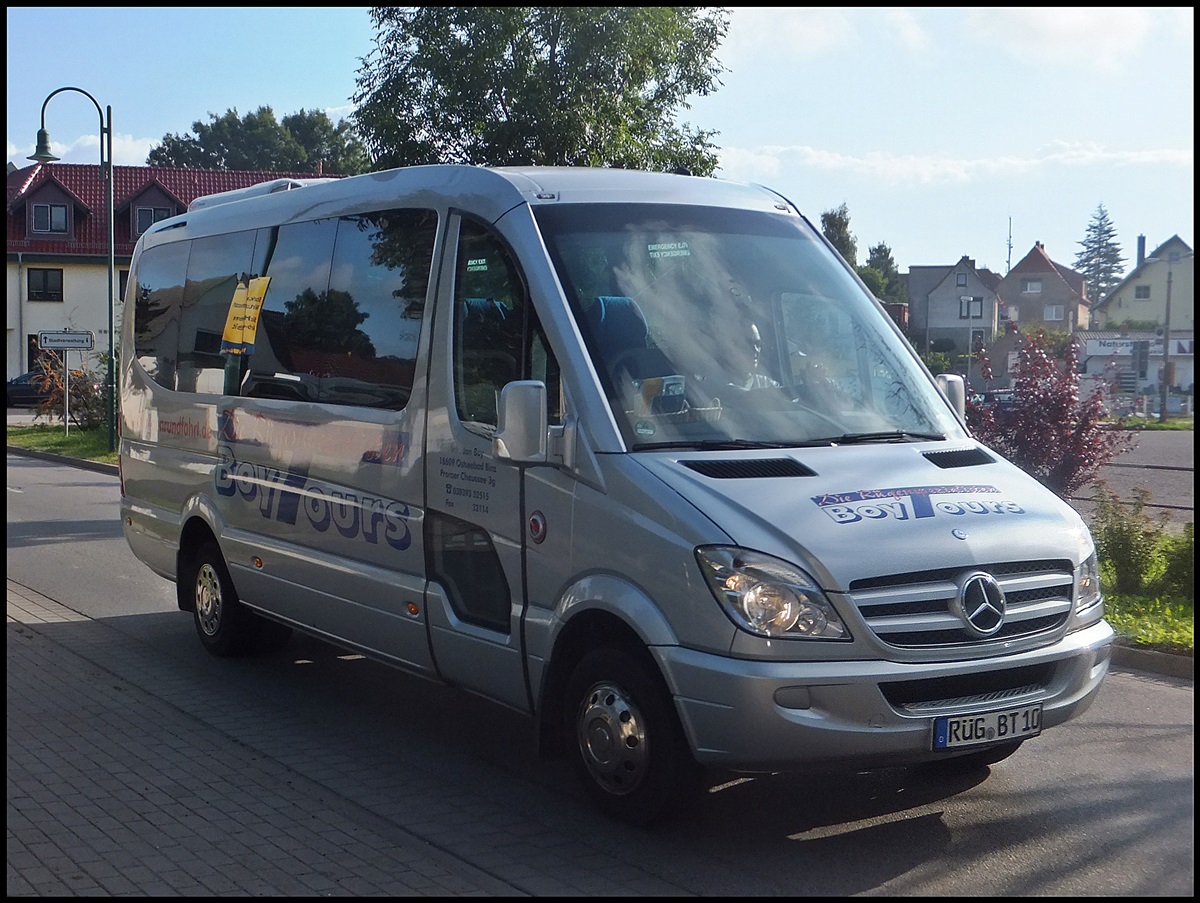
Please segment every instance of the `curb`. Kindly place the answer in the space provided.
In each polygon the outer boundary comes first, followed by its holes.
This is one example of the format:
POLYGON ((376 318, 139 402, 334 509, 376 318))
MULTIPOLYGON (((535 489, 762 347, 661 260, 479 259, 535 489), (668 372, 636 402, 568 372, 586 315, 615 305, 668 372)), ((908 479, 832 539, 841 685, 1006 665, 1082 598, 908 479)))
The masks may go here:
POLYGON ((1113 647, 1111 660, 1113 665, 1147 671, 1173 677, 1194 681, 1194 657, 1167 653, 1122 644, 1118 642, 1113 647))
MULTIPOLYGON (((1160 652, 1117 643, 1113 645, 1111 660, 1113 665, 1145 671, 1194 681, 1194 657, 1160 652)), ((20 455, 119 476, 119 466, 68 457, 56 454, 7 445, 8 453, 20 455)))

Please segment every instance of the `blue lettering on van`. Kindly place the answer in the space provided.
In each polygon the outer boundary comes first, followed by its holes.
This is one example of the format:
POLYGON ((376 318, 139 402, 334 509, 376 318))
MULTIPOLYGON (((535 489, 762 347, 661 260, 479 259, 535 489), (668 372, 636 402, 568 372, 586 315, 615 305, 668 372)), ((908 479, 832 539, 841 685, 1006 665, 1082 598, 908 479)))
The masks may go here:
POLYGON ((290 525, 298 524, 302 511, 306 524, 319 533, 327 532, 331 526, 346 539, 360 538, 374 545, 381 539, 393 548, 401 551, 411 547, 412 535, 408 525, 408 505, 321 486, 309 480, 306 472, 282 470, 235 459, 229 447, 223 445, 219 464, 215 472, 215 488, 218 495, 241 500, 248 504, 256 504, 262 517, 290 525))
POLYGON ((984 485, 948 485, 859 490, 813 496, 812 501, 837 523, 851 523, 865 521, 925 519, 941 515, 952 516, 1022 514, 1027 513, 1020 505, 1009 500, 969 498, 964 501, 934 501, 933 497, 939 495, 958 495, 977 496, 998 494, 999 490, 994 486, 984 485))

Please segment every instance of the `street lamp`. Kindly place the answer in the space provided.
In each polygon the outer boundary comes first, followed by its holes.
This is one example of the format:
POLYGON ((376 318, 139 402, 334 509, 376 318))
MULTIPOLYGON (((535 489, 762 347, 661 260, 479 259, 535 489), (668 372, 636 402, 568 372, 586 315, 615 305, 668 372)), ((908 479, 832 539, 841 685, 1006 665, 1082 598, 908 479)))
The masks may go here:
POLYGON ((36 151, 28 159, 41 163, 49 163, 60 159, 51 152, 49 133, 46 128, 46 108, 51 99, 59 93, 70 91, 82 94, 92 101, 100 117, 100 164, 105 182, 107 229, 108 321, 107 410, 109 452, 116 451, 116 427, 117 405, 115 357, 115 276, 113 146, 112 107, 108 105, 104 110, 90 93, 77 87, 61 87, 50 93, 43 103, 41 113, 41 127, 38 132, 36 151))

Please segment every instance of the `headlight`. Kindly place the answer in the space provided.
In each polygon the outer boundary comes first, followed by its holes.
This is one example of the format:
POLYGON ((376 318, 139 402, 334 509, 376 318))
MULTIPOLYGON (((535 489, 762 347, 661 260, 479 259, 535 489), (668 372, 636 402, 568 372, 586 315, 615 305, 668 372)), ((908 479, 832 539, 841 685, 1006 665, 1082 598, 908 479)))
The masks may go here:
POLYGON ((1102 598, 1097 554, 1094 550, 1076 570, 1076 583, 1075 606, 1076 627, 1081 627, 1096 621, 1103 615, 1102 598))
POLYGON ((829 600, 805 572, 791 564, 764 554, 735 547, 712 546, 696 548, 696 556, 706 580, 717 600, 736 625, 750 633, 771 638, 849 639, 849 634, 829 600))

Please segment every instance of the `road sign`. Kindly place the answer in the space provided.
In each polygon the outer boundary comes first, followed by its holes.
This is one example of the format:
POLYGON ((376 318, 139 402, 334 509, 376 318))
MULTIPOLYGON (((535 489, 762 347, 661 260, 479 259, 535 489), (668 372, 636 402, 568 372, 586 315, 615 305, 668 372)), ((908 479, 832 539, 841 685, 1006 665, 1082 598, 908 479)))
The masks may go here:
POLYGON ((59 331, 41 331, 38 335, 38 345, 43 350, 92 350, 94 346, 94 333, 90 331, 80 331, 63 330, 59 331))

